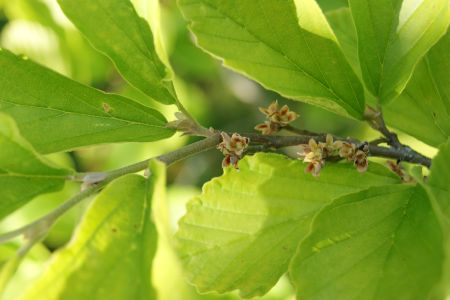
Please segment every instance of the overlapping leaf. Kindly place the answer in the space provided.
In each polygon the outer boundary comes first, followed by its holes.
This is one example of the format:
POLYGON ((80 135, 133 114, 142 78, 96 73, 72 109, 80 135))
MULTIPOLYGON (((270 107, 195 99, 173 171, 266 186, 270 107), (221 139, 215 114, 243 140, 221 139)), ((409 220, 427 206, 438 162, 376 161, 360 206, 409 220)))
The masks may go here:
POLYGON ((304 173, 304 165, 299 161, 293 161, 283 156, 270 154, 258 154, 241 160, 239 173, 233 169, 226 169, 224 175, 211 181, 204 186, 202 194, 189 202, 187 214, 179 221, 180 228, 176 236, 179 243, 179 251, 185 265, 190 280, 201 292, 214 291, 223 292, 238 289, 245 298, 266 293, 278 280, 281 275, 286 272, 288 264, 300 241, 308 232, 312 217, 326 204, 336 197, 361 190, 371 186, 397 183, 398 179, 382 166, 372 164, 367 173, 361 174, 348 164, 329 164, 322 172, 318 179, 304 173))
POLYGON ((427 191, 434 208, 436 215, 440 218, 440 222, 444 233, 445 240, 446 260, 443 266, 443 270, 441 279, 436 288, 438 290, 442 289, 448 294, 450 291, 450 167, 449 163, 450 159, 450 140, 446 140, 448 142, 441 146, 437 155, 433 160, 429 178, 426 182, 422 182, 423 186, 427 191))
POLYGON ((165 66, 156 53, 152 33, 148 24, 144 19, 140 18, 129 0, 59 0, 60 6, 68 17, 89 40, 95 48, 107 55, 114 63, 118 70, 129 83, 154 99, 166 104, 171 104, 175 102, 174 89, 165 66))
POLYGON ((224 60, 224 64, 256 80, 264 86, 292 99, 303 101, 320 106, 335 112, 347 114, 361 119, 364 108, 364 99, 363 90, 359 81, 342 54, 336 39, 319 7, 314 0, 288 0, 284 1, 270 0, 233 0, 229 1, 209 0, 180 0, 179 4, 184 15, 191 25, 191 29, 196 36, 199 45, 212 54, 224 60))
POLYGON ((396 98, 404 89, 413 71, 415 66, 426 53, 439 39, 446 32, 450 19, 450 8, 447 0, 421 0, 417 1, 409 0, 349 0, 350 5, 358 36, 359 57, 363 76, 367 88, 384 103, 396 98))
POLYGON ((314 220, 310 235, 303 241, 290 267, 291 278, 297 289, 297 298, 302 299, 376 299, 382 300, 397 299, 427 299, 433 293, 432 299, 443 299, 445 294, 434 290, 435 283, 439 280, 443 261, 442 233, 425 192, 420 186, 392 185, 383 187, 376 187, 340 198, 324 208, 314 220))
POLYGON ((114 181, 101 192, 87 212, 74 237, 67 247, 56 253, 53 259, 45 272, 25 295, 24 299, 65 299, 69 300, 90 299, 119 299, 156 299, 151 277, 152 263, 156 248, 156 230, 151 218, 151 203, 153 198, 157 196, 155 192, 158 174, 154 172, 149 180, 137 175, 127 175, 114 181))
POLYGON ((56 191, 63 187, 66 175, 68 175, 69 171, 54 167, 48 164, 38 155, 24 138, 20 134, 13 120, 8 116, 4 114, 0 114, 0 219, 26 203, 36 196, 40 194, 56 191))
POLYGON ((131 100, 117 95, 107 94, 72 81, 52 71, 42 67, 30 61, 16 56, 1 48, 0 53, 0 111, 8 113, 14 117, 22 134, 39 152, 46 153, 55 152, 98 143, 134 141, 145 142, 171 137, 173 131, 165 128, 166 120, 159 112, 139 104, 131 100))
POLYGON ((406 88, 397 100, 386 106, 385 110, 385 117, 389 124, 431 145, 436 147, 445 142, 450 134, 450 33, 447 33, 428 53, 417 66, 411 79, 406 88))

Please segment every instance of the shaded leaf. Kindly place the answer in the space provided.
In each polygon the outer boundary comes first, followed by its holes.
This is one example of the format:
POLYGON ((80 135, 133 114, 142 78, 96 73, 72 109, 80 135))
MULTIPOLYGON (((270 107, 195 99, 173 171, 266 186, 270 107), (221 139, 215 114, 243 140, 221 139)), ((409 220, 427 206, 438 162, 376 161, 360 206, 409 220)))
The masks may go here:
POLYGON ((33 149, 25 139, 20 134, 13 120, 8 116, 4 114, 0 114, 0 220, 35 197, 40 194, 52 192, 62 189, 66 176, 70 171, 54 167, 45 162, 33 149))
POLYGON ((199 45, 212 54, 224 60, 225 65, 257 81, 267 88, 275 91, 286 97, 320 106, 334 112, 350 115, 361 119, 364 108, 364 93, 359 81, 344 57, 336 39, 318 5, 312 0, 297 1, 293 0, 282 1, 270 0, 223 1, 215 0, 180 0, 180 7, 198 41, 199 45))
POLYGON ((417 63, 446 31, 450 20, 450 9, 447 0, 349 0, 358 38, 358 50, 363 77, 367 88, 384 103, 396 98, 404 89, 417 63))
POLYGON ((317 211, 334 198, 372 186, 397 183, 398 179, 385 168, 373 163, 366 174, 360 174, 350 164, 328 164, 317 179, 304 172, 305 165, 299 161, 292 160, 280 155, 268 154, 259 154, 245 157, 240 163, 240 172, 230 168, 225 170, 225 174, 204 185, 202 194, 189 202, 186 215, 181 219, 176 237, 179 245, 179 252, 188 273, 189 280, 202 292, 217 291, 221 293, 236 289, 240 290, 242 296, 249 297, 264 294, 276 283, 282 274, 286 272, 288 264, 298 245, 308 232, 311 221, 317 211))
POLYGON ((68 79, 50 70, 40 66, 26 59, 22 59, 1 48, 0 53, 0 111, 8 113, 14 117, 23 136, 41 153, 55 152, 93 144, 132 141, 140 142, 157 140, 170 137, 173 131, 165 127, 166 119, 157 111, 139 104, 129 99, 113 94, 107 94, 68 79))
POLYGON ((427 299, 434 285, 439 278, 443 261, 442 234, 425 192, 420 186, 393 185, 381 187, 376 187, 340 198, 324 208, 316 217, 311 228, 311 233, 302 243, 290 267, 291 278, 297 289, 297 298, 302 299, 427 299))
POLYGON ((384 110, 384 114, 386 119, 389 124, 415 137, 428 144, 436 147, 445 142, 450 134, 450 33, 447 33, 428 53, 417 66, 413 75, 406 88, 396 101, 389 103, 384 110))
POLYGON ((129 83, 154 99, 166 104, 171 104, 175 103, 174 89, 165 66, 156 53, 152 33, 147 22, 139 16, 129 0, 58 0, 59 4, 66 15, 89 40, 94 47, 109 57, 114 63, 118 70, 129 83))
POLYGON ((50 264, 44 273, 25 295, 24 299, 75 299, 103 299, 156 299, 155 294, 151 281, 152 260, 156 250, 156 230, 151 218, 151 203, 153 198, 157 180, 154 175, 148 180, 140 176, 133 174, 124 176, 112 182, 97 196, 92 205, 88 210, 73 239, 67 246, 55 254, 50 264))

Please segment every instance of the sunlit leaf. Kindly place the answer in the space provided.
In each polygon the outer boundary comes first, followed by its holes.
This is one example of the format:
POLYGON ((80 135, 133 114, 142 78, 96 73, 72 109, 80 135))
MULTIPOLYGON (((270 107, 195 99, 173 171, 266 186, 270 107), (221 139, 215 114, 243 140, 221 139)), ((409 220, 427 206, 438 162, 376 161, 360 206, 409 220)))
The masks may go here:
POLYGON ((437 290, 443 289, 447 295, 450 291, 450 163, 450 140, 446 140, 448 142, 441 146, 438 153, 432 162, 432 166, 428 180, 422 183, 430 198, 434 209, 437 215, 440 219, 441 225, 444 232, 446 251, 446 261, 444 265, 444 269, 441 280, 437 286, 437 290))
POLYGON ((406 88, 396 101, 392 102, 386 106, 384 111, 387 122, 391 125, 431 145, 436 147, 445 142, 450 134, 450 33, 447 33, 428 53, 417 66, 413 75, 406 88))
POLYGON ((226 169, 224 175, 209 182, 203 188, 203 193, 189 202, 187 214, 181 219, 176 237, 179 244, 180 255, 184 262, 190 280, 202 292, 217 291, 222 293, 239 288, 242 296, 249 297, 264 294, 276 283, 282 274, 286 272, 288 264, 299 242, 307 235, 312 218, 323 206, 336 197, 361 190, 371 186, 397 183, 398 179, 382 166, 372 164, 367 173, 361 175, 350 164, 329 164, 323 170, 319 178, 304 173, 304 164, 279 155, 267 154, 258 154, 254 156, 248 156, 239 163, 240 171, 226 169))
POLYGON ((12 212, 26 203, 39 194, 47 193, 59 190, 64 186, 65 177, 70 173, 70 171, 54 167, 45 162, 33 149, 30 145, 20 134, 13 120, 8 116, 4 114, 0 114, 0 219, 12 212))
POLYGON ((154 173, 149 180, 137 175, 127 175, 114 181, 101 192, 88 210, 73 239, 67 246, 55 254, 50 264, 44 273, 25 295, 24 299, 65 299, 69 300, 90 299, 94 300, 115 299, 156 299, 151 277, 152 262, 156 249, 156 230, 151 218, 151 201, 157 196, 155 192, 157 179, 154 173))
POLYGON ((367 88, 384 103, 396 98, 404 89, 417 63, 445 32, 450 21, 450 9, 447 0, 349 0, 350 6, 355 24, 358 37, 358 45, 360 62, 363 76, 367 88))
POLYGON ((361 118, 364 108, 364 96, 361 84, 345 59, 335 37, 319 7, 314 0, 288 0, 284 1, 270 0, 223 1, 215 0, 180 0, 179 4, 184 15, 190 23, 190 28, 196 36, 199 45, 210 53, 223 59, 225 65, 254 79, 267 88, 275 91, 288 98, 306 102, 343 114, 348 114, 356 118, 361 118))
MULTIPOLYGON (((443 260, 442 233, 425 192, 420 186, 392 185, 381 187, 376 187, 340 198, 324 208, 316 217, 311 228, 311 233, 302 243, 290 267, 291 279, 296 286, 298 299, 378 299, 382 300, 413 299, 427 299, 440 275, 443 260)), ((442 293, 440 297, 431 299, 443 299, 442 293)))
POLYGON ((175 102, 174 90, 165 66, 156 53, 152 33, 148 24, 144 19, 140 18, 129 0, 59 0, 60 5, 66 15, 90 41, 94 47, 109 57, 114 63, 118 70, 129 83, 154 99, 166 104, 170 104, 175 102))
POLYGON ((106 93, 90 88, 68 79, 52 71, 42 67, 28 60, 15 56, 5 49, 0 49, 0 111, 8 113, 14 117, 22 134, 39 152, 46 153, 66 150, 87 145, 111 142, 117 142, 134 141, 138 142, 151 141, 170 137, 174 131, 165 128, 166 120, 160 113, 121 96, 106 93))

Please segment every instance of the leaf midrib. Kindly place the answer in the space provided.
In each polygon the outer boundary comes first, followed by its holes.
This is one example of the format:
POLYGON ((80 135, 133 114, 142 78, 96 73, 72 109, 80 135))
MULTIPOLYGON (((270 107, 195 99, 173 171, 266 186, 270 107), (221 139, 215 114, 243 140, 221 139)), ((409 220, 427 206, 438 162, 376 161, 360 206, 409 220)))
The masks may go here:
MULTIPOLYGON (((48 107, 36 105, 28 104, 20 104, 10 101, 0 99, 0 103, 2 102, 7 103, 11 105, 28 107, 32 108, 36 108, 53 111, 56 111, 63 114, 67 114, 69 113, 71 114, 85 116, 108 120, 114 120, 120 122, 124 122, 129 123, 126 125, 139 125, 166 129, 166 127, 161 125, 152 124, 135 121, 134 121, 127 119, 122 119, 111 115, 107 116, 104 116, 92 114, 77 112, 72 111, 68 110, 64 110, 57 108, 48 107)), ((159 119, 156 120, 160 121, 159 119)))
MULTIPOLYGON (((283 57, 289 63, 296 67, 296 69, 292 69, 292 71, 296 71, 301 73, 305 75, 311 79, 316 82, 331 93, 340 104, 343 107, 348 108, 349 106, 342 98, 335 93, 335 91, 318 79, 313 75, 309 73, 304 70, 288 56, 284 52, 280 50, 275 48, 263 40, 257 35, 251 31, 242 24, 235 19, 231 17, 218 8, 209 3, 208 3, 203 0, 198 0, 207 6, 220 12, 223 16, 231 21, 237 25, 242 29, 247 32, 252 36, 260 43, 271 49, 283 57)), ((196 22, 191 22, 194 23, 196 22)))

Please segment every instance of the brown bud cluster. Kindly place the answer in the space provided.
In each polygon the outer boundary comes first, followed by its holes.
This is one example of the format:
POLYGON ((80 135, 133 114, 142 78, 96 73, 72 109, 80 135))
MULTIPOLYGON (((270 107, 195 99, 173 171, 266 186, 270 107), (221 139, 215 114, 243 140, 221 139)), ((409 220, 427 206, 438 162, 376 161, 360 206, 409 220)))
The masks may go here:
POLYGON ((389 169, 395 173, 400 177, 402 181, 407 183, 415 181, 414 180, 404 169, 400 164, 399 162, 389 161, 386 162, 386 163, 389 169))
POLYGON ((299 159, 309 163, 305 169, 305 172, 310 173, 314 176, 319 176, 321 170, 325 163, 326 158, 334 156, 339 156, 353 162, 359 172, 363 172, 367 170, 368 164, 368 145, 364 144, 360 147, 358 147, 352 143, 340 141, 333 141, 333 136, 327 133, 326 141, 317 143, 314 139, 310 139, 308 144, 301 144, 299 153, 298 151, 299 159))
POLYGON ((291 111, 287 105, 283 105, 280 109, 277 101, 272 103, 266 108, 259 107, 259 110, 266 116, 267 120, 263 123, 256 126, 255 125, 255 129, 259 131, 264 135, 269 135, 273 133, 277 132, 283 127, 287 126, 291 122, 295 120, 298 116, 295 112, 291 111))
POLYGON ((335 156, 339 148, 340 142, 338 141, 333 141, 333 137, 329 134, 327 134, 325 143, 321 142, 317 143, 314 139, 310 139, 308 144, 304 144, 300 145, 300 150, 298 153, 299 159, 303 159, 304 162, 309 162, 304 172, 310 173, 314 176, 319 176, 321 170, 325 163, 325 159, 328 157, 335 156))
POLYGON ((244 152, 248 146, 250 140, 246 137, 243 137, 237 133, 233 133, 231 137, 226 133, 222 131, 221 135, 222 137, 222 141, 217 147, 225 156, 222 162, 222 167, 227 167, 231 165, 238 170, 238 163, 239 159, 241 159, 244 152))
POLYGON ((341 144, 339 148, 339 156, 343 158, 347 159, 347 161, 352 161, 359 172, 365 172, 368 167, 368 160, 369 148, 367 144, 363 144, 362 146, 358 147, 353 143, 347 142, 340 142, 341 144))

